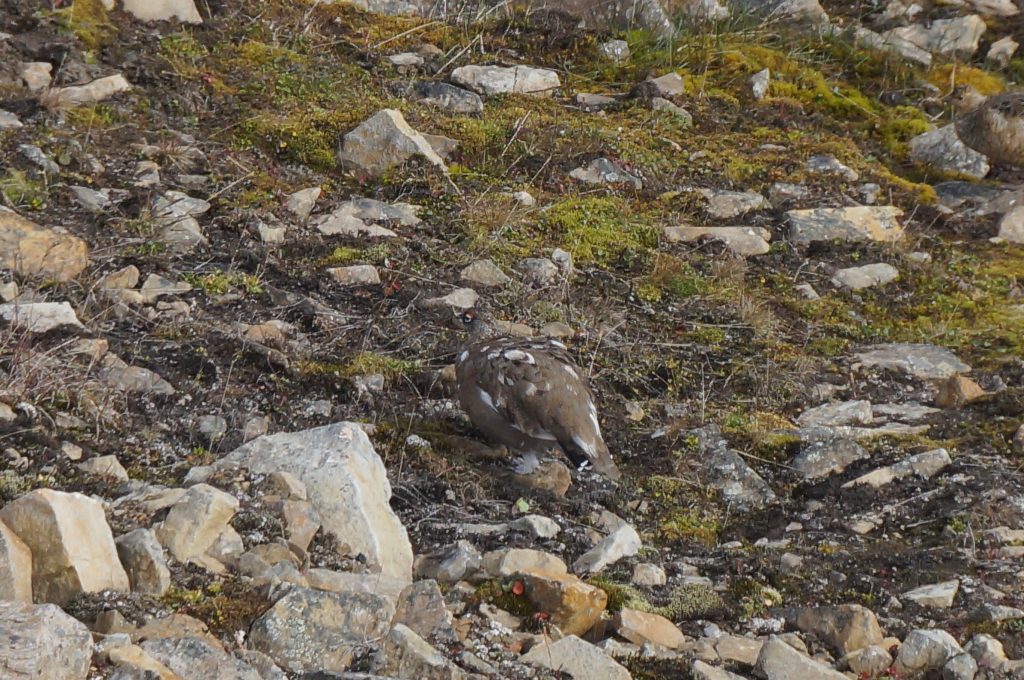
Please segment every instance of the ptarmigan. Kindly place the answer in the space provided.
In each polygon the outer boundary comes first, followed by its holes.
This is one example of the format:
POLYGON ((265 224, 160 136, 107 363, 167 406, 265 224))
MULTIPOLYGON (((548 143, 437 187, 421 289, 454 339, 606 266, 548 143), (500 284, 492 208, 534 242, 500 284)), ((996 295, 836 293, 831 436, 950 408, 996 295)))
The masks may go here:
POLYGON ((983 154, 995 163, 1020 167, 1024 167, 1024 92, 1011 92, 985 97, 969 86, 961 85, 954 89, 952 100, 956 112, 955 125, 958 136, 965 145, 983 154))
POLYGON ((580 469, 591 467, 611 480, 619 479, 620 474, 602 437, 594 398, 580 370, 570 358, 565 345, 553 340, 511 338, 497 334, 476 309, 461 314, 461 320, 470 332, 469 342, 457 355, 456 368, 459 402, 475 426, 494 442, 521 456, 517 471, 526 474, 535 469, 546 454, 562 452, 580 469))

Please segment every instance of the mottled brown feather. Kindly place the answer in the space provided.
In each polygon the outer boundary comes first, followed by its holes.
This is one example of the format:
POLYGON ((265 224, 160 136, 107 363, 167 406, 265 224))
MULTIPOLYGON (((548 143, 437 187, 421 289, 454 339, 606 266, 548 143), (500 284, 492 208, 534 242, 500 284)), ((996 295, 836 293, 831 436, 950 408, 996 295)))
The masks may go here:
POLYGON ((995 163, 1024 167, 1024 92, 1012 92, 992 96, 985 99, 972 109, 958 116, 955 122, 957 134, 965 145, 985 155, 995 163))
POLYGON ((561 450, 577 465, 587 460, 600 472, 611 478, 618 478, 619 473, 601 435, 593 396, 580 371, 562 345, 548 341, 502 338, 493 338, 468 345, 459 357, 456 366, 460 403, 475 425, 489 438, 518 452, 540 454, 561 450))

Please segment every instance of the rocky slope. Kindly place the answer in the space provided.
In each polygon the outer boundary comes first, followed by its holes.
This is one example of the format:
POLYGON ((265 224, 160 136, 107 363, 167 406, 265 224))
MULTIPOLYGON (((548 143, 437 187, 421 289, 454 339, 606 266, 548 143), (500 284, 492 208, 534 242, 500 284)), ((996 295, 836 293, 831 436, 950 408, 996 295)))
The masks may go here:
POLYGON ((1017 168, 998 167, 957 139, 947 95, 960 83, 990 94, 1012 88, 1024 69, 1014 50, 1024 31, 1012 0, 949 4, 773 2, 640 4, 636 15, 585 3, 463 5, 375 2, 358 6, 295 0, 8 2, 0 3, 0 376, 0 676, 15 678, 768 678, 1024 678, 1024 485, 1019 468, 1024 449, 1024 220, 1017 168), (525 477, 488 453, 453 399, 451 364, 463 340, 455 312, 484 305, 514 333, 561 338, 590 378, 623 480, 616 484, 554 462, 525 477))

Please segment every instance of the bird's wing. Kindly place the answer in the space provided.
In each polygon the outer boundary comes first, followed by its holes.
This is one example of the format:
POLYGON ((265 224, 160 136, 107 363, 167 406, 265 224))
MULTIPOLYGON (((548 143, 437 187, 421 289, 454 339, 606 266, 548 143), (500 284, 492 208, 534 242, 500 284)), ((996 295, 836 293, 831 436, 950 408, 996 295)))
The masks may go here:
POLYGON ((990 108, 1009 118, 1019 118, 1024 117, 1024 92, 1012 92, 994 96, 989 98, 988 103, 990 108))

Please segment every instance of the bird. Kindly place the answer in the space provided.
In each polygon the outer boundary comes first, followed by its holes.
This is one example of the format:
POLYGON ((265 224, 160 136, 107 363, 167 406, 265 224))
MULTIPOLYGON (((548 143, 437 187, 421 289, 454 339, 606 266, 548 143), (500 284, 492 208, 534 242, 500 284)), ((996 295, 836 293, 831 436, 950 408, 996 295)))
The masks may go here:
POLYGON ((986 97, 969 86, 959 84, 950 95, 956 115, 954 122, 957 135, 966 146, 985 155, 994 163, 1020 167, 1024 167, 1024 92, 1009 92, 986 97))
POLYGON ((591 468, 612 481, 622 478, 602 435, 594 396, 581 371, 571 358, 565 345, 552 339, 514 338, 497 332, 481 310, 473 308, 460 313, 460 322, 469 332, 468 341, 457 355, 455 367, 458 399, 474 426, 493 442, 504 446, 519 456, 516 473, 528 474, 537 469, 546 455, 563 453, 580 470, 591 468))

